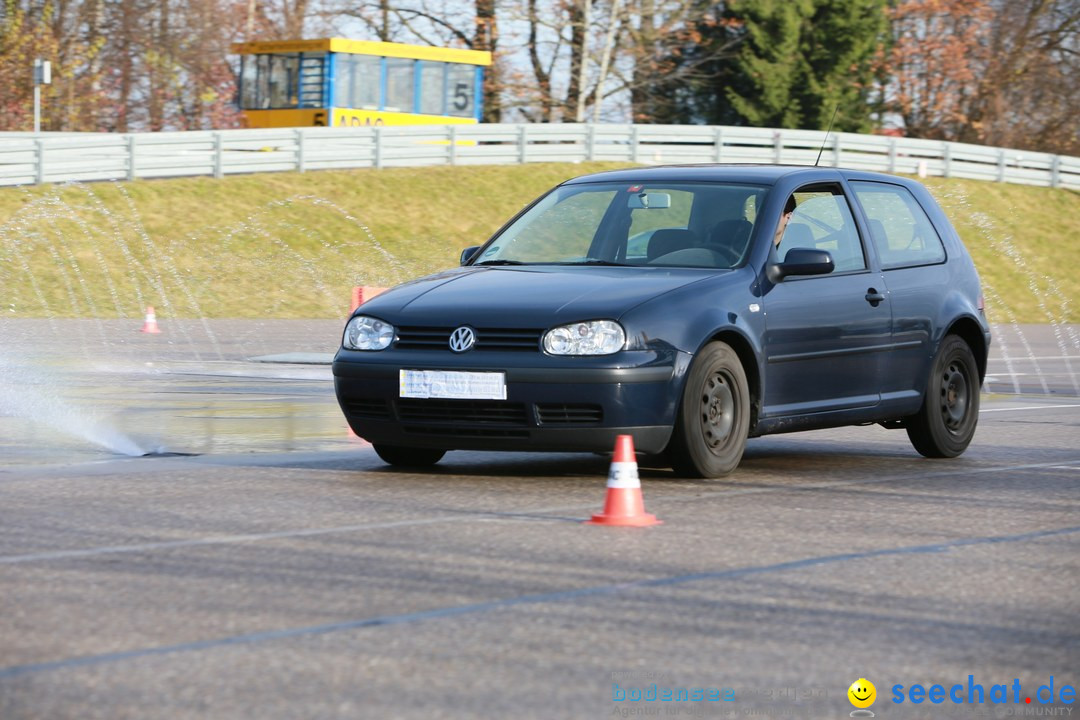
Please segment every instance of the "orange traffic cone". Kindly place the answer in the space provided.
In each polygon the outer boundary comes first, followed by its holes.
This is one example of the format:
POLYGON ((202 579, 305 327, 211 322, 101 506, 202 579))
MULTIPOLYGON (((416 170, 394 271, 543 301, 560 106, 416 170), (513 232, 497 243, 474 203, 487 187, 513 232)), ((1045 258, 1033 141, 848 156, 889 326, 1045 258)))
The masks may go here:
POLYGON ((644 527, 662 523, 655 516, 644 512, 643 498, 633 446, 632 435, 619 435, 616 440, 614 456, 609 471, 605 504, 603 512, 599 514, 594 514, 587 524, 644 527))
POLYGON ((156 319, 155 311, 153 306, 147 306, 144 324, 141 330, 142 333, 151 333, 156 334, 161 332, 158 326, 156 319))

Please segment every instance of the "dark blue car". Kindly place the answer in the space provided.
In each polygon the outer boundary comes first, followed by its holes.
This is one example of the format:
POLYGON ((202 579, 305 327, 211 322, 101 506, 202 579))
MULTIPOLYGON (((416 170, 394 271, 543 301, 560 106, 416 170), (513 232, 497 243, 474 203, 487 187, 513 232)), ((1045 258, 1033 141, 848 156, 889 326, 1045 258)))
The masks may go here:
POLYGON ((807 167, 697 165, 624 170, 583 176, 561 184, 528 206, 483 245, 462 252, 462 267, 403 284, 360 306, 349 322, 333 365, 338 401, 351 427, 390 464, 418 466, 435 463, 450 449, 610 452, 617 434, 632 434, 638 452, 664 454, 680 475, 715 478, 735 470, 750 436, 873 422, 905 430, 917 452, 933 458, 962 454, 974 435, 990 339, 977 272, 952 225, 923 186, 911 180, 868 172, 807 167))

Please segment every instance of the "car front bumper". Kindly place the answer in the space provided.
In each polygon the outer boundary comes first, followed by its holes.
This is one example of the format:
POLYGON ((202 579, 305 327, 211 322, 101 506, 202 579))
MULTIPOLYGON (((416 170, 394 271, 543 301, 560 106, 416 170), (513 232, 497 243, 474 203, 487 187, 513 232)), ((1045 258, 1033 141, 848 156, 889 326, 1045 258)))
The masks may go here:
POLYGON ((333 362, 336 394, 343 413, 355 433, 369 442, 400 446, 450 449, 536 451, 611 451, 617 434, 632 434, 637 451, 654 454, 663 451, 669 442, 678 402, 678 387, 689 363, 688 355, 672 351, 625 351, 611 356, 584 358, 559 358, 537 353, 477 353, 457 355, 419 351, 358 352, 341 349, 333 362), (399 397, 399 370, 504 371, 506 379, 507 400, 416 399, 399 397))

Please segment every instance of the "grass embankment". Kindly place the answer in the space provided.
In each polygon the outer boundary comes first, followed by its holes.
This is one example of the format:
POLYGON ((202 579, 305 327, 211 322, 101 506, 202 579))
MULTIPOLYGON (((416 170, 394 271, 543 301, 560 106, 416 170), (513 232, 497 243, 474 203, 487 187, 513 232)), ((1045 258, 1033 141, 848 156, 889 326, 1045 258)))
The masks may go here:
MULTIPOLYGON (((535 165, 521 166, 398 169, 251 175, 218 180, 203 178, 0 189, 0 285, 3 289, 3 314, 9 317, 139 317, 147 305, 156 306, 159 317, 340 317, 347 313, 351 288, 356 285, 389 285, 455 265, 461 248, 482 242, 519 208, 541 192, 568 177, 616 165, 535 165)), ((985 282, 990 319, 1000 322, 1078 321, 1078 310, 1070 304, 1079 289, 1074 268, 1080 265, 1080 193, 959 180, 927 181, 964 237, 985 282)))

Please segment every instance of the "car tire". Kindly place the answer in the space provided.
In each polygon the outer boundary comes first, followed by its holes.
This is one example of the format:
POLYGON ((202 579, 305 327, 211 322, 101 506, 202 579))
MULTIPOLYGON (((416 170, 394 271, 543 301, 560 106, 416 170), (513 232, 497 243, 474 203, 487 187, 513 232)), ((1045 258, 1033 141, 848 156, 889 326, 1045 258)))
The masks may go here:
POLYGON ((380 444, 374 444, 373 447, 377 455, 389 465, 409 467, 426 467, 434 465, 440 461, 445 454, 445 450, 426 448, 419 448, 380 444))
POLYGON ((920 412, 906 419, 906 430, 913 447, 924 456, 932 458, 946 458, 959 456, 967 448, 973 437, 978 420, 980 393, 978 369, 971 349, 965 341, 956 335, 948 335, 944 339, 934 360, 920 412))
POLYGON ((716 478, 729 474, 738 466, 744 451, 749 429, 750 407, 749 390, 745 371, 735 351, 724 342, 712 342, 704 347, 694 359, 688 375, 668 452, 675 473, 685 477, 716 478))

